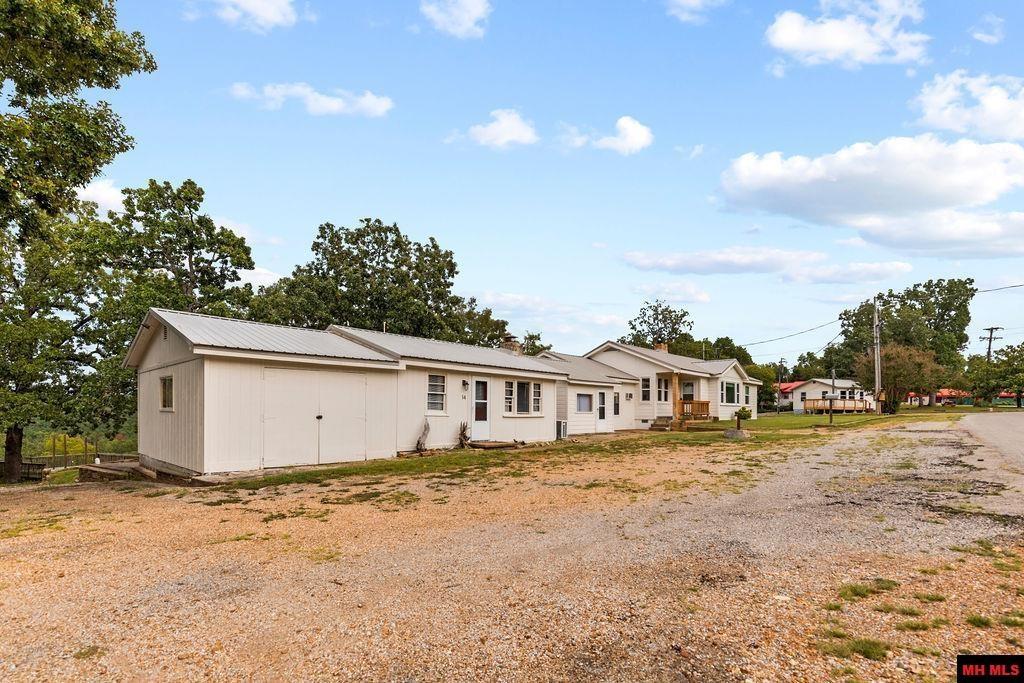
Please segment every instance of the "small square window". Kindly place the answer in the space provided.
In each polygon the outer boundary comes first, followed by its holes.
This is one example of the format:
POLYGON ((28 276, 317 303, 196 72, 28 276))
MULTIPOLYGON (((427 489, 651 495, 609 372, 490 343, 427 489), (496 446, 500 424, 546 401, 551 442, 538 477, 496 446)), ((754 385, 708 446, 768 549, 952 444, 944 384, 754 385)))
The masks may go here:
POLYGON ((589 394, 577 394, 577 413, 589 413, 593 412, 593 395, 589 394))
POLYGON ((160 406, 161 410, 170 411, 174 410, 174 401, 173 380, 173 376, 165 376, 160 378, 160 406))
POLYGON ((542 392, 540 383, 533 383, 532 398, 532 412, 537 413, 541 413, 542 403, 542 392))
POLYGON ((641 401, 647 402, 651 400, 651 381, 649 377, 645 377, 641 379, 641 401))
POLYGON ((520 381, 516 383, 516 410, 517 414, 530 414, 531 390, 531 382, 520 381))
POLYGON ((513 413, 514 408, 515 396, 514 382, 510 381, 505 381, 504 402, 504 413, 513 413))

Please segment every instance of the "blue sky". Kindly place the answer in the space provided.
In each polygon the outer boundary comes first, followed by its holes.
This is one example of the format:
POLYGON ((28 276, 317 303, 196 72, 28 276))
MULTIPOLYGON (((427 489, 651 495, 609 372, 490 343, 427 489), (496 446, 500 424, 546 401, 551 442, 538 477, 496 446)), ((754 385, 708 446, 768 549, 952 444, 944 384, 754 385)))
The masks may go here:
MULTIPOLYGON (((417 240, 433 235, 459 260, 458 292, 477 297, 511 322, 513 331, 536 330, 563 351, 582 352, 620 333, 644 300, 659 296, 691 311, 696 335, 729 336, 744 344, 832 321, 842 308, 880 291, 935 277, 974 276, 982 288, 1024 282, 1024 51, 1024 5, 1015 1, 842 0, 621 0, 601 3, 510 0, 162 0, 120 0, 121 25, 144 32, 160 67, 156 73, 133 77, 109 97, 138 143, 84 193, 110 207, 118 189, 157 179, 194 179, 206 189, 209 213, 250 237, 259 271, 250 278, 262 283, 306 261, 319 222, 353 225, 364 215, 395 222, 417 240)), ((971 333, 1000 324, 1009 343, 1024 341, 1024 289, 978 295, 971 333)), ((837 324, 800 337, 750 348, 760 362, 821 348, 838 332, 837 324)))

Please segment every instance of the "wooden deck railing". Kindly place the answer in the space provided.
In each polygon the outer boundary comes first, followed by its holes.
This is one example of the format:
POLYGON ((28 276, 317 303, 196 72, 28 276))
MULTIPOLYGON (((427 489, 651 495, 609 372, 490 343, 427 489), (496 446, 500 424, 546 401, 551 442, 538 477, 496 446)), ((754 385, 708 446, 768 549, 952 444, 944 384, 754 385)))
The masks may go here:
MULTIPOLYGON (((870 410, 869 401, 856 399, 835 399, 831 400, 833 412, 866 412, 870 410)), ((827 412, 829 409, 829 399, 804 399, 803 404, 804 412, 827 412)))
POLYGON ((676 414, 679 419, 688 420, 705 420, 710 419, 710 401, 691 400, 681 399, 677 401, 676 410, 676 414))

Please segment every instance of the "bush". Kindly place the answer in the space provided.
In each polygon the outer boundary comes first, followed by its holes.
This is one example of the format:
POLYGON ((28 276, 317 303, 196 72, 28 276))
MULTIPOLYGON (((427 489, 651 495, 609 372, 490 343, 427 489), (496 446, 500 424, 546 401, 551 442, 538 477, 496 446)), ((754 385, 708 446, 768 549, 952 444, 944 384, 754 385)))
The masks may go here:
POLYGON ((738 418, 741 420, 746 420, 751 419, 752 415, 751 410, 745 407, 743 407, 734 412, 733 418, 738 418))

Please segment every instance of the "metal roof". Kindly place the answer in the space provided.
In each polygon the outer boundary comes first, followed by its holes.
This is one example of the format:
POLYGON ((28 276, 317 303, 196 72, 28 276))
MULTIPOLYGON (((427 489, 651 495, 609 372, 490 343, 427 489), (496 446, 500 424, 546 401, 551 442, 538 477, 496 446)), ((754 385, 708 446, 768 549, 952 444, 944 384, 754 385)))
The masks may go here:
POLYGON ((396 358, 326 331, 290 327, 162 309, 151 309, 152 314, 186 338, 194 346, 209 347, 310 356, 396 363, 396 358))
POLYGON ((565 374, 532 357, 517 355, 505 350, 375 331, 342 326, 331 326, 329 330, 353 340, 369 344, 386 352, 405 359, 415 359, 508 369, 550 374, 565 374))
POLYGON ((713 366, 706 365, 714 361, 703 361, 699 359, 632 345, 619 342, 612 342, 616 346, 622 347, 661 364, 667 365, 683 371, 701 374, 718 374, 722 370, 715 370, 713 366))
POLYGON ((548 364, 554 368, 568 374, 570 381, 589 382, 604 384, 617 384, 624 381, 631 382, 639 382, 638 378, 606 364, 585 357, 551 351, 547 351, 536 358, 540 361, 548 364))

